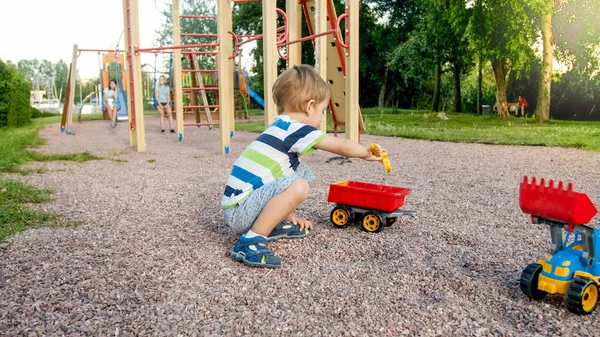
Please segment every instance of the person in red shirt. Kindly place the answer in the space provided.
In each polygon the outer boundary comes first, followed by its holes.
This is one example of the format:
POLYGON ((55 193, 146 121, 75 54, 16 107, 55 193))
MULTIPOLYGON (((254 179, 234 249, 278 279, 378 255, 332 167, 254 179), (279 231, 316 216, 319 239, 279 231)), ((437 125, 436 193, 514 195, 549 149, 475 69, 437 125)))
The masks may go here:
POLYGON ((520 112, 522 117, 525 117, 525 109, 527 106, 527 104, 526 99, 520 96, 518 98, 517 104, 517 108, 515 114, 515 116, 519 117, 519 112, 520 112))

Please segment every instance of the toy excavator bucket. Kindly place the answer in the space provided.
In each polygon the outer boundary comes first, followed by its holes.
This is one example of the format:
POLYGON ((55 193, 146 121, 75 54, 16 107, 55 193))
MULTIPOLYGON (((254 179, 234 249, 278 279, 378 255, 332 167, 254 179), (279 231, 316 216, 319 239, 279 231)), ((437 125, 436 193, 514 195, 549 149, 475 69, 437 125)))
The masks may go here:
POLYGON ((523 212, 527 214, 561 222, 568 224, 571 229, 573 225, 586 224, 596 215, 597 209, 586 194, 573 191, 573 186, 570 182, 565 190, 562 180, 556 186, 554 181, 550 180, 548 186, 543 178, 537 183, 535 176, 529 183, 526 175, 520 185, 520 206, 523 212))

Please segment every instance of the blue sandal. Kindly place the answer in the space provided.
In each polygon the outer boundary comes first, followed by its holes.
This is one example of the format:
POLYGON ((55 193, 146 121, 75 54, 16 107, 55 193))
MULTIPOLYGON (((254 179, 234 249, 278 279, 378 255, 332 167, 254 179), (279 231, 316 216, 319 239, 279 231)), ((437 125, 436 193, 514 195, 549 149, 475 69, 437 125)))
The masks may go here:
POLYGON ((300 231, 300 226, 292 223, 283 221, 278 224, 269 235, 267 238, 267 242, 272 242, 283 238, 290 239, 304 238, 310 233, 308 230, 300 231))
POLYGON ((281 258, 276 256, 271 253, 267 245, 267 241, 262 237, 247 238, 243 234, 235 244, 234 251, 230 253, 230 256, 239 261, 251 266, 258 267, 277 268, 281 267, 281 258))

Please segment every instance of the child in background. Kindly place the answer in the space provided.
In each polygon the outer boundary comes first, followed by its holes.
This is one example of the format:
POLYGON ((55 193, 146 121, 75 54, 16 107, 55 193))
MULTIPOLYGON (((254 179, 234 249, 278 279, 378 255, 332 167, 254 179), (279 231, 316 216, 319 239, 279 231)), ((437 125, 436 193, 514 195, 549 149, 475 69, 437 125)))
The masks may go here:
POLYGON ((113 129, 117 126, 116 121, 117 112, 118 108, 116 101, 118 97, 117 86, 115 80, 109 80, 109 86, 104 91, 104 104, 105 102, 104 108, 108 113, 110 121, 110 125, 113 129))
POLYGON ((165 133, 164 126, 164 118, 167 114, 171 133, 175 133, 173 127, 173 123, 172 112, 170 104, 171 100, 171 94, 168 86, 166 86, 166 79, 164 75, 159 76, 159 83, 156 87, 155 92, 158 102, 158 110, 160 114, 160 123, 161 133, 165 133))
POLYGON ((225 221, 236 233, 241 234, 230 255, 235 259, 251 266, 277 268, 281 266, 281 259, 270 252, 267 243, 284 238, 304 238, 314 226, 310 221, 295 216, 294 211, 307 197, 309 184, 315 177, 311 169, 306 163, 299 160, 300 155, 308 154, 316 149, 320 149, 343 156, 371 161, 381 161, 369 148, 350 140, 329 136, 317 129, 330 100, 330 93, 328 85, 310 65, 299 65, 284 71, 278 78, 273 87, 273 97, 278 110, 278 115, 270 126, 250 144, 235 162, 221 201, 225 221))

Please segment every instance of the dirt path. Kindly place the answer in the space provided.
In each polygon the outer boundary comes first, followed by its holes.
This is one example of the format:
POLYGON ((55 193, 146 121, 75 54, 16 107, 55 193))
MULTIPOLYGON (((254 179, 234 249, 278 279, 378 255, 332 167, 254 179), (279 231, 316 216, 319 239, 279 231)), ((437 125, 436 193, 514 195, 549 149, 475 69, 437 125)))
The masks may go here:
POLYGON ((522 268, 550 253, 549 229, 531 224, 518 206, 518 187, 524 174, 573 182, 576 190, 586 192, 600 207, 600 185, 596 171, 600 164, 600 154, 571 149, 443 143, 370 136, 362 136, 363 143, 376 141, 387 147, 395 171, 386 176, 381 165, 359 161, 343 164, 325 162, 331 155, 318 151, 305 158, 317 174, 307 202, 298 213, 314 220, 318 227, 309 239, 271 243, 272 251, 283 258, 283 268, 273 271, 249 268, 227 256, 237 237, 222 222, 219 201, 233 161, 257 134, 238 132, 233 139, 231 156, 220 155, 219 130, 187 128, 183 143, 178 143, 174 134, 159 134, 158 117, 147 117, 147 153, 129 151, 126 124, 111 130, 103 120, 74 125, 75 136, 65 136, 55 125, 40 132, 49 142, 39 150, 49 153, 87 151, 108 159, 83 163, 64 162, 34 163, 45 166, 46 172, 20 178, 36 186, 54 189, 55 202, 39 206, 84 224, 75 228, 31 230, 11 237, 11 246, 0 255, 0 335, 143 335, 254 336, 258 335, 349 336, 403 335, 414 336, 595 336, 600 330, 600 310, 584 318, 567 312, 560 296, 532 303, 520 291, 518 281, 522 268), (410 187, 405 208, 419 211, 417 218, 406 218, 377 234, 364 233, 355 225, 339 231, 328 222, 332 205, 326 202, 329 183, 348 179, 410 187))

